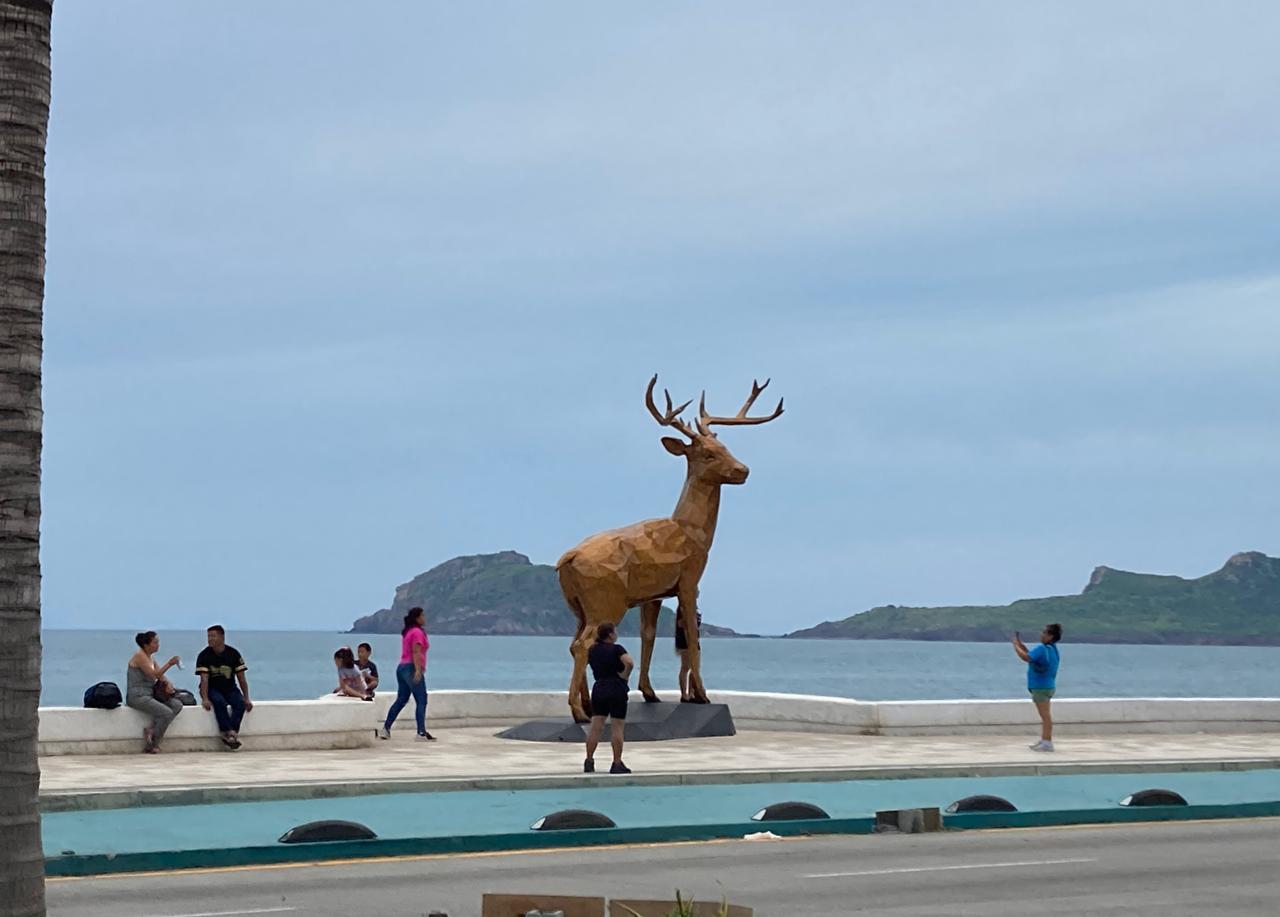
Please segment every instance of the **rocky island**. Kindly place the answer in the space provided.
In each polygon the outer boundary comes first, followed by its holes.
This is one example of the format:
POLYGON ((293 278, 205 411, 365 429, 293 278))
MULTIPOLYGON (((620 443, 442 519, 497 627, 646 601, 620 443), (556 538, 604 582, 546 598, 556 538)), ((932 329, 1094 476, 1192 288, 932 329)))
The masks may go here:
MULTIPOLYGON (((572 636, 577 624, 561 592, 554 566, 533 564, 528 557, 514 550, 496 553, 455 557, 397 587, 391 606, 356 620, 349 633, 399 633, 405 611, 418 605, 425 609, 430 634, 486 635, 539 635, 572 636)), ((659 619, 658 636, 674 635, 674 610, 664 606, 659 619)), ((638 613, 628 614, 618 629, 621 635, 638 634, 638 613)), ((736 636, 735 631, 703 621, 703 636, 736 636)))
POLYGON ((786 635, 791 638, 898 639, 949 641, 1004 641, 1016 629, 1028 640, 1034 637, 1045 622, 1056 621, 1063 625, 1067 642, 1096 643, 1232 645, 1280 645, 1280 560, 1258 552, 1243 552, 1230 557, 1221 569, 1195 579, 1128 572, 1103 566, 1095 569, 1081 594, 1019 600, 1003 606, 909 607, 891 605, 874 608, 841 620, 827 622, 786 635))

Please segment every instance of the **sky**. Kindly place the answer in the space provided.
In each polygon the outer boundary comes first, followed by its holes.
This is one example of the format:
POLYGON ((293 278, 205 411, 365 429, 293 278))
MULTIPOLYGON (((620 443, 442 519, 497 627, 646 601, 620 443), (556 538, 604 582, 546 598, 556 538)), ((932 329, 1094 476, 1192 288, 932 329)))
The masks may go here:
POLYGON ((1275 3, 599 3, 385 2, 361 16, 348 4, 59 0, 54 15, 45 363, 44 610, 46 627, 337 629, 390 603, 395 586, 455 555, 515 549, 547 564, 590 533, 671 512, 683 481, 683 461, 667 454, 642 399, 652 373, 682 401, 705 390, 712 413, 734 413, 758 377, 788 406, 771 425, 724 431, 722 441, 753 470, 745 486, 727 488, 700 604, 710 622, 776 634, 880 605, 977 604, 1080 591, 1095 565, 1199 577, 1239 550, 1280 551, 1280 26, 1275 3))

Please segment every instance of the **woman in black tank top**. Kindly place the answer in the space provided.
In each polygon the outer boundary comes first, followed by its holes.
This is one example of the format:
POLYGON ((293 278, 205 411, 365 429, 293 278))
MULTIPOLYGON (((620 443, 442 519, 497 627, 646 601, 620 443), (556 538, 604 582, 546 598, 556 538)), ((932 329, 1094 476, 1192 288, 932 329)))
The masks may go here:
POLYGON ((595 681, 591 694, 592 718, 586 741, 585 773, 594 773, 594 754, 603 733, 606 718, 611 719, 611 741, 613 756, 610 774, 625 774, 631 772, 622 761, 622 755, 629 688, 627 680, 634 666, 632 658, 623 647, 616 642, 616 629, 613 624, 605 623, 598 626, 596 642, 589 650, 588 659, 595 681))

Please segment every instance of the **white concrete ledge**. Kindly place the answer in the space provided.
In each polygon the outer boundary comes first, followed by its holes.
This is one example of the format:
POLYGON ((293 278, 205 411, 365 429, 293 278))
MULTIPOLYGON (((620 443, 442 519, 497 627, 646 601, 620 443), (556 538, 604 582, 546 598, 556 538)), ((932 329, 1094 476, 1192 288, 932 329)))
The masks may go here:
MULTIPOLYGON (((752 692, 712 691, 711 701, 728 704, 739 731, 775 731, 894 736, 1025 734, 1039 723, 1030 699, 868 702, 845 698, 752 692)), ((1112 699, 1058 699, 1053 702, 1056 735, 1237 733, 1280 732, 1280 698, 1116 698, 1112 699)), ((263 701, 245 718, 242 733, 245 751, 368 747, 394 698, 384 691, 371 703, 331 696, 309 701, 263 701)), ((429 730, 457 728, 501 728, 531 719, 567 717, 568 709, 564 692, 476 691, 439 690, 430 692, 427 719, 429 730)), ((140 751, 142 730, 150 720, 128 707, 110 711, 75 708, 41 708, 39 748, 40 755, 129 753, 140 751)), ((163 746, 168 751, 220 750, 214 717, 198 706, 185 708, 170 727, 163 746)), ((397 721, 397 729, 413 729, 412 700, 397 721)), ((677 702, 675 692, 660 692, 665 702, 677 702)), ((632 693, 632 703, 644 703, 637 691, 632 693)))
MULTIPOLYGON (((1021 734, 1040 722, 1030 699, 871 702, 821 696, 733 691, 710 691, 711 701, 729 704, 738 730, 841 733, 866 735, 1021 734)), ((1057 699, 1052 703, 1056 732, 1066 735, 1121 733, 1152 734, 1280 732, 1280 698, 1110 698, 1106 699, 1057 699)), ((567 699, 563 692, 492 692, 443 690, 429 692, 428 728, 503 727, 531 719, 567 716, 567 699)), ((394 698, 380 693, 374 705, 379 723, 394 698)), ((405 729, 412 721, 412 701, 398 719, 405 729)), ((676 692, 659 692, 665 703, 679 701, 676 692)), ((638 692, 632 692, 631 703, 644 703, 638 692)))
MULTIPOLYGON (((311 701, 258 701, 244 719, 240 733, 245 751, 267 751, 369 747, 374 742, 371 703, 334 697, 311 701)), ((142 751, 142 730, 151 724, 151 718, 125 705, 113 710, 60 707, 40 708, 38 751, 40 755, 122 754, 142 751)), ((167 752, 224 750, 213 714, 198 706, 186 706, 171 724, 161 746, 167 752)))

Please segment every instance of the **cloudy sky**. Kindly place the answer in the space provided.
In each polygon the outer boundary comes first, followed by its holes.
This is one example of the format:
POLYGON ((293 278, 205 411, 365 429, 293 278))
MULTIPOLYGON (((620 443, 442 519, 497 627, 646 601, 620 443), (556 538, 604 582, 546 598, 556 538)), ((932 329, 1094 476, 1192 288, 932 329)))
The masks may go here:
POLYGON ((1197 576, 1245 548, 1280 553, 1280 11, 1273 3, 464 3, 385 2, 363 15, 348 3, 194 3, 58 0, 49 177, 44 564, 46 624, 57 626, 337 628, 388 603, 395 585, 456 554, 516 549, 546 564, 591 532, 670 512, 685 473, 642 404, 651 373, 683 400, 705 388, 712 411, 735 412, 757 375, 788 403, 774 424, 722 435, 753 476, 727 493, 701 603, 710 621, 777 634, 880 604, 990 603, 1080 590, 1094 565, 1197 576))

